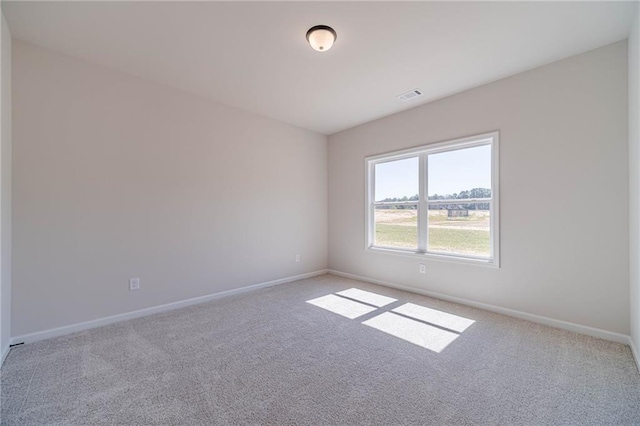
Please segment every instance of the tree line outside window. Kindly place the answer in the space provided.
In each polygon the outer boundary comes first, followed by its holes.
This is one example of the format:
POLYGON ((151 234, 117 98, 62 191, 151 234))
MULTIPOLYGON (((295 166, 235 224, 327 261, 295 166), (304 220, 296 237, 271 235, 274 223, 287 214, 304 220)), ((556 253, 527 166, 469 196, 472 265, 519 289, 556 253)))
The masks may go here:
MULTIPOLYGON (((469 190, 465 190, 458 193, 441 195, 435 194, 428 197, 429 200, 455 200, 466 199, 491 198, 491 189, 485 188, 474 188, 469 190)), ((449 205, 445 204, 429 205, 429 210, 490 210, 490 204, 474 202, 469 204, 453 204, 449 205)), ((388 198, 378 201, 385 202, 404 202, 419 201, 419 195, 417 194, 410 197, 405 196, 401 197, 388 198)), ((413 210, 417 209, 417 205, 398 205, 388 204, 376 206, 377 209, 406 209, 413 210)))

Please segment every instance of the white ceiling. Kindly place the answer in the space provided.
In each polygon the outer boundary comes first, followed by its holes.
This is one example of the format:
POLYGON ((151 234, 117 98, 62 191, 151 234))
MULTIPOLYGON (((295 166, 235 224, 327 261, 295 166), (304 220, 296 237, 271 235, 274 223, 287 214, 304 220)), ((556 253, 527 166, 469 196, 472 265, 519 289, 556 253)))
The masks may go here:
POLYGON ((408 2, 193 2, 3 2, 3 9, 13 37, 198 94, 266 116, 325 134, 329 134, 588 50, 627 38, 636 2, 537 2, 533 3, 479 2, 408 2), (331 25, 338 33, 337 42, 329 52, 314 52, 305 41, 306 29, 317 24, 331 25), (402 103, 395 96, 418 87, 426 94, 416 100, 402 103))

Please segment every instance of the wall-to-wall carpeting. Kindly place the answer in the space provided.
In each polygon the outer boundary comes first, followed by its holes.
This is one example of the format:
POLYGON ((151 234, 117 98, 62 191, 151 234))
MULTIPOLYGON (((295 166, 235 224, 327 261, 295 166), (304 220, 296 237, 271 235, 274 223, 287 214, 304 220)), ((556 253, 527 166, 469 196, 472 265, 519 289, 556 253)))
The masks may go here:
POLYGON ((571 424, 637 424, 640 420, 640 377, 627 346, 414 294, 329 275, 325 275, 182 309, 14 348, 1 371, 2 424, 324 424, 502 424, 506 425, 571 424), (354 287, 388 298, 353 291, 336 294, 354 287))

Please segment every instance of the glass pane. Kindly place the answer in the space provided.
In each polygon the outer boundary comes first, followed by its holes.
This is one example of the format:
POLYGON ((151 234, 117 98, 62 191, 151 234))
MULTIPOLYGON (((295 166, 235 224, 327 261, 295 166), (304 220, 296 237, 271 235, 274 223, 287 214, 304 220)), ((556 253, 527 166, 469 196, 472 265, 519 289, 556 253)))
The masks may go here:
POLYGON ((419 170, 419 164, 418 157, 411 158, 381 163, 375 165, 375 201, 405 201, 418 200, 419 170))
POLYGON ((472 203, 464 205, 429 206, 428 215, 428 252, 450 254, 457 254, 478 257, 490 258, 490 212, 488 203, 472 203))
POLYGON ((405 206, 392 206, 376 206, 375 211, 375 246, 411 249, 417 249, 418 242, 417 223, 417 205, 405 206))
POLYGON ((429 200, 467 198, 487 198, 491 196, 491 144, 481 146, 428 155, 428 196, 429 200))

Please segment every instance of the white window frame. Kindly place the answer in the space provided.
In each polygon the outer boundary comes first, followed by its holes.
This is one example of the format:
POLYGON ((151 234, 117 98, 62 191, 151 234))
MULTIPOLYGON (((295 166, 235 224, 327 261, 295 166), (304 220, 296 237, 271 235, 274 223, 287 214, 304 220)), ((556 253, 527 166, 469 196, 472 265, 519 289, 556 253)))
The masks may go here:
POLYGON ((499 131, 431 144, 409 149, 371 156, 365 158, 366 182, 365 210, 366 214, 366 243, 365 248, 366 252, 389 254, 460 263, 473 264, 499 268, 499 192, 499 131), (375 165, 387 162, 418 157, 419 163, 419 201, 391 202, 386 204, 401 205, 417 205, 418 215, 418 249, 405 249, 394 247, 387 247, 375 246, 375 206, 382 203, 375 203, 375 165), (454 253, 450 254, 428 252, 428 215, 420 212, 428 212, 428 205, 437 203, 452 204, 470 202, 484 202, 490 204, 490 254, 489 258, 454 253), (491 199, 465 199, 445 201, 428 201, 427 182, 428 155, 485 145, 491 145, 491 199))

